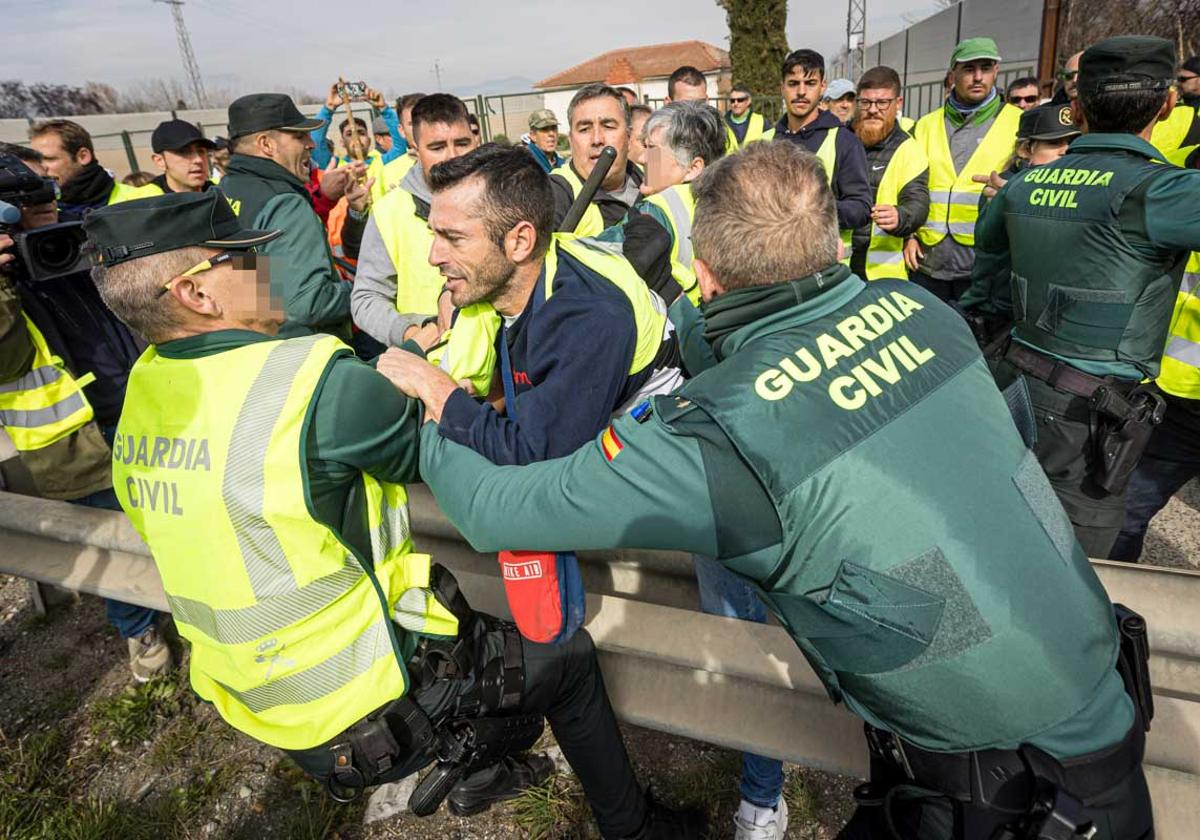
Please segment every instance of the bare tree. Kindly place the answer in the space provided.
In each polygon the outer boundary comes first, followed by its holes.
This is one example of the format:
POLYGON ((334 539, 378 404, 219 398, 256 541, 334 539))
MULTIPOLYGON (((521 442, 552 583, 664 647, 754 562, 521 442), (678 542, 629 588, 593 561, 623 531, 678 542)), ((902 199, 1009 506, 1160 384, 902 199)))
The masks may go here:
POLYGON ((1200 47, 1200 0, 1067 0, 1061 13, 1058 55, 1060 63, 1068 56, 1103 38, 1123 34, 1139 34, 1163 37, 1175 43, 1179 59, 1195 54, 1200 47))

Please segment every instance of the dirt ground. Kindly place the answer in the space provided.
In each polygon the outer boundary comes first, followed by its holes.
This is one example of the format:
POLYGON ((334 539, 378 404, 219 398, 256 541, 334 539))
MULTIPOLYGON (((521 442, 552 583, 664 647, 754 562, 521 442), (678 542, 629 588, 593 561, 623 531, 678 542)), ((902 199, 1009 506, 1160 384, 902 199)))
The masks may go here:
MULTIPOLYGON (((596 833, 573 777, 563 773, 533 794, 469 819, 456 818, 443 809, 426 820, 398 813, 364 825, 367 802, 339 806, 277 751, 254 743, 225 725, 210 707, 194 698, 181 667, 171 677, 134 687, 128 674, 124 644, 106 622, 100 600, 71 598, 44 617, 33 612, 23 580, 0 575, 0 840, 158 840, 162 838, 258 840, 378 840, 498 840, 509 838, 593 838, 596 833)), ((713 838, 732 837, 731 814, 737 803, 738 755, 728 750, 626 725, 625 736, 640 778, 664 801, 707 808, 714 822, 713 838)), ((790 766, 786 791, 792 817, 789 837, 808 840, 830 839, 848 816, 854 780, 790 766)), ((1151 524, 1145 559, 1165 566, 1200 567, 1200 483, 1190 483, 1151 524)))

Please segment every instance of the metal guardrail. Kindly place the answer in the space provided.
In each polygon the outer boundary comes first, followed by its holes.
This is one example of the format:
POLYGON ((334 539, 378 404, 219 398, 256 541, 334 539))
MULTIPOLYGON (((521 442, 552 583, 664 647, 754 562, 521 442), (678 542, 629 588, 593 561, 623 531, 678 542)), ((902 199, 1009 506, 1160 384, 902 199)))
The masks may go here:
MULTIPOLYGON (((746 749, 805 765, 858 776, 866 774, 865 748, 860 721, 830 701, 802 655, 781 628, 696 613, 697 595, 688 555, 666 552, 586 552, 581 558, 588 598, 588 628, 596 643, 613 706, 622 720, 736 749, 746 749)), ((1196 835, 1195 816, 1200 810, 1200 573, 1095 561, 1096 568, 1111 596, 1143 613, 1150 625, 1157 715, 1147 748, 1147 774, 1154 799, 1159 838, 1182 840, 1196 835)), ((0 492, 0 572, 166 610, 161 583, 148 550, 123 515, 0 492)), ((417 546, 454 571, 474 607, 503 616, 507 611, 493 556, 471 551, 422 486, 412 490, 412 526, 417 546)))

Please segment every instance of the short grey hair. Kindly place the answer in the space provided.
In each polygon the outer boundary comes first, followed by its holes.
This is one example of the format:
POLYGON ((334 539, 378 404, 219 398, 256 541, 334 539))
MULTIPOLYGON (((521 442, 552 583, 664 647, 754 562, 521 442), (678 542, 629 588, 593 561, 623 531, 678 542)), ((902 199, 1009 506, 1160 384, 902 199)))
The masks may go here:
POLYGON ((216 250, 195 246, 151 255, 109 266, 99 265, 92 268, 92 278, 106 306, 126 325, 151 343, 158 343, 173 338, 183 323, 179 307, 170 296, 157 294, 168 281, 215 254, 216 250))
POLYGON ((681 101, 668 104, 654 112, 647 120, 642 130, 641 140, 644 144, 652 133, 660 127, 665 129, 662 136, 662 143, 671 150, 680 166, 686 168, 698 156, 707 167, 725 155, 726 134, 721 117, 715 108, 707 103, 694 101, 681 101))
POLYGON ((803 278, 837 263, 839 239, 835 201, 820 159, 791 142, 754 143, 706 168, 691 186, 697 203, 692 236, 695 256, 709 266, 718 282, 727 290, 766 285, 803 278))
POLYGON ((630 129, 631 121, 630 106, 623 95, 614 87, 601 83, 591 83, 578 90, 572 98, 568 106, 568 128, 573 127, 573 117, 576 107, 584 102, 605 97, 614 99, 620 106, 625 122, 627 133, 630 129))

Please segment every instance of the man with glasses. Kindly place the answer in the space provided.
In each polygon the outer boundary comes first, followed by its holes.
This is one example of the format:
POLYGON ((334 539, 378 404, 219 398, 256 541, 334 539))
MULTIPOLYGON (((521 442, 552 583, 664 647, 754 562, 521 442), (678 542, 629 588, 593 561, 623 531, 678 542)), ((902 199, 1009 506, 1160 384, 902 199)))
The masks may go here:
MULTIPOLYGON (((306 188, 314 144, 310 133, 323 125, 323 121, 305 117, 286 94, 260 93, 240 97, 229 106, 228 126, 232 154, 220 187, 241 219, 255 229, 278 230, 282 234, 263 245, 263 252, 271 256, 276 263, 285 319, 279 334, 285 337, 325 332, 351 342, 350 284, 342 282, 333 261, 324 226, 314 211, 311 196, 306 188)), ((365 208, 368 184, 351 183, 346 195, 351 204, 365 208)), ((354 214, 348 215, 347 225, 354 221, 354 214)))
POLYGON ((1051 100, 1052 104, 1069 105, 1078 97, 1077 81, 1080 61, 1083 51, 1079 51, 1071 55, 1066 61, 1062 70, 1058 74, 1058 79, 1062 83, 1051 100))
POLYGON ((1006 102, 1024 111, 1030 110, 1038 105, 1041 99, 1038 80, 1033 77, 1021 77, 1010 82, 1006 91, 1006 102))
POLYGON ((850 268, 859 276, 869 280, 888 278, 906 280, 908 275, 903 258, 903 242, 925 223, 929 210, 929 163, 922 148, 898 123, 897 116, 904 103, 899 75, 890 67, 878 66, 863 73, 857 88, 857 112, 850 126, 866 149, 870 187, 875 200, 870 221, 853 231, 850 268))
POLYGON ((962 40, 954 51, 951 63, 952 86, 942 106, 919 120, 913 134, 930 161, 930 213, 924 226, 905 244, 904 259, 913 280, 945 301, 956 301, 969 286, 974 259, 975 227, 983 184, 974 178, 1003 170, 1013 153, 1021 110, 1006 103, 995 85, 1001 58, 993 38, 980 37, 962 40))
POLYGON ((773 132, 766 118, 762 115, 751 110, 752 102, 752 93, 746 85, 736 84, 730 89, 729 108, 725 115, 727 153, 738 151, 750 142, 772 139, 773 132))
POLYGON ((1176 76, 1176 87, 1179 98, 1179 102, 1168 119, 1157 124, 1152 135, 1152 144, 1165 155, 1173 155, 1180 150, 1200 144, 1200 121, 1197 117, 1200 106, 1200 56, 1192 56, 1181 64, 1176 76))

